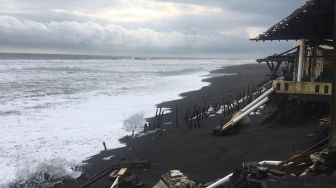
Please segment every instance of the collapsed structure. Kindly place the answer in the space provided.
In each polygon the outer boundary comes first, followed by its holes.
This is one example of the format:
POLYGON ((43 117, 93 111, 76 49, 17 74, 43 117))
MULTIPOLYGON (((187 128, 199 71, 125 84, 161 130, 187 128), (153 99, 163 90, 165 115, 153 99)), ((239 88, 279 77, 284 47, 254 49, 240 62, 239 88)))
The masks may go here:
POLYGON ((336 132, 335 128, 336 124, 336 89, 335 85, 336 77, 335 65, 336 55, 335 49, 336 43, 336 19, 335 11, 336 7, 335 0, 309 0, 301 7, 296 10, 290 15, 276 24, 265 32, 252 40, 258 41, 289 40, 296 40, 295 48, 278 55, 274 55, 258 60, 258 62, 266 62, 271 70, 273 78, 272 85, 276 93, 289 96, 293 95, 303 97, 310 97, 314 100, 323 98, 331 103, 331 115, 332 119, 330 129, 330 149, 336 152, 336 132), (283 79, 278 79, 277 72, 281 64, 286 64, 283 68, 283 79))
POLYGON ((285 94, 324 96, 331 96, 332 92, 332 63, 334 59, 333 53, 334 49, 333 44, 334 16, 335 4, 335 0, 309 0, 306 4, 284 19, 253 40, 259 41, 274 40, 297 40, 294 48, 278 55, 273 55, 256 61, 261 62, 266 62, 271 70, 273 79, 273 87, 276 93, 285 94), (279 80, 275 79, 280 75, 276 75, 281 64, 286 64, 282 66, 282 73, 283 79, 279 80))
MULTIPOLYGON (((268 101, 268 95, 271 93, 288 98, 298 98, 302 100, 316 101, 317 102, 322 101, 330 104, 331 121, 329 129, 329 138, 324 140, 325 144, 298 154, 291 158, 280 163, 281 167, 281 171, 276 171, 272 173, 270 169, 266 169, 260 164, 255 165, 252 169, 249 167, 243 167, 247 171, 230 174, 207 187, 219 187, 230 182, 235 185, 238 180, 236 187, 255 184, 255 178, 249 179, 249 177, 257 177, 257 179, 264 179, 259 177, 260 173, 271 174, 283 177, 277 180, 278 187, 284 187, 278 183, 284 181, 287 186, 296 182, 301 187, 306 180, 298 178, 294 179, 286 179, 290 173, 294 176, 305 176, 311 174, 329 174, 335 169, 336 137, 336 68, 335 64, 336 60, 336 0, 308 0, 304 5, 296 10, 290 15, 273 26, 265 32, 252 40, 258 41, 291 40, 295 41, 294 48, 279 54, 276 54, 256 60, 260 63, 265 62, 271 72, 271 85, 270 89, 264 91, 264 94, 258 97, 248 105, 233 115, 232 119, 225 124, 221 125, 216 128, 216 134, 225 131, 234 126, 245 113, 247 111, 254 110, 258 105, 268 101)), ((258 181, 257 187, 276 187, 263 182, 258 181)), ((330 185, 334 184, 333 177, 327 177, 330 185)), ((320 187, 318 184, 311 187, 320 187)), ((268 182, 274 182, 273 179, 268 182)))
MULTIPOLYGON (((271 72, 271 90, 277 94, 285 96, 306 99, 314 101, 323 101, 331 104, 332 125, 330 129, 330 134, 331 146, 336 152, 336 133, 335 129, 336 123, 336 88, 332 87, 336 79, 336 74, 334 70, 335 52, 335 35, 336 31, 335 16, 335 0, 309 0, 301 7, 296 10, 290 15, 273 26, 265 32, 252 40, 258 41, 291 40, 296 41, 293 48, 285 52, 258 59, 257 62, 266 62, 271 72)), ((233 126, 239 117, 246 111, 251 111, 245 107, 242 111, 237 112, 229 122, 222 126, 217 128, 216 132, 221 132, 233 126)), ((246 107, 253 108, 264 98, 262 98, 246 107)))

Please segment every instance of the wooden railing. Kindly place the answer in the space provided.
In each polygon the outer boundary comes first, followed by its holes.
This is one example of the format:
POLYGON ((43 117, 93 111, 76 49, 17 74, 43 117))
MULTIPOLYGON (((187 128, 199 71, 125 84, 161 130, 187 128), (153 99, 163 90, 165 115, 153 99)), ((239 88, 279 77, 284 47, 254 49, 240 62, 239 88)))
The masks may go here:
POLYGON ((297 82, 291 81, 277 80, 273 80, 272 82, 272 86, 274 89, 276 93, 285 94, 297 94, 316 95, 331 95, 332 89, 332 83, 314 82, 297 82))

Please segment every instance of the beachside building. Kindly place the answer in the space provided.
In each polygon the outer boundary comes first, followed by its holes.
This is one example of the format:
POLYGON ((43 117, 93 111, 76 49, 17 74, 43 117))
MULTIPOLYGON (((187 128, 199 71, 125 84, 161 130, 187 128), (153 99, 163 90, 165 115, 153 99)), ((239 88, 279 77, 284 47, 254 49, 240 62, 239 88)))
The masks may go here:
POLYGON ((336 60, 336 16, 335 12, 336 6, 335 0, 308 0, 304 5, 296 10, 290 15, 270 28, 266 32, 251 40, 260 41, 269 41, 292 40, 296 41, 293 49, 287 51, 283 53, 273 55, 258 60, 258 62, 266 62, 271 71, 272 82, 272 86, 275 92, 280 95, 307 97, 313 97, 313 100, 323 97, 326 98, 331 105, 331 115, 332 119, 329 134, 330 150, 336 153, 336 68, 335 64, 336 60))
POLYGON ((332 63, 334 59, 333 52, 334 24, 335 0, 310 0, 303 6, 296 10, 290 15, 276 24, 265 32, 252 40, 260 41, 289 40, 295 40, 294 48, 282 53, 273 55, 257 60, 260 63, 265 61, 271 71, 272 85, 276 93, 282 94, 301 95, 328 96, 332 96, 332 63))

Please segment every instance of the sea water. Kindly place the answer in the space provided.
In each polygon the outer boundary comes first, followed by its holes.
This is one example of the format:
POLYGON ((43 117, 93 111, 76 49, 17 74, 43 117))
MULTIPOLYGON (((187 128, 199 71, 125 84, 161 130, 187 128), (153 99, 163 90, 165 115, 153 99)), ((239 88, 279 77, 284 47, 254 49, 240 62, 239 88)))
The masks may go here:
POLYGON ((19 60, 0 60, 0 187, 6 187, 15 182, 22 183, 29 179, 39 182, 45 181, 44 172, 55 178, 66 176, 76 177, 80 175, 82 161, 98 153, 103 149, 102 142, 104 141, 109 149, 124 146, 117 140, 128 133, 130 129, 123 129, 124 123, 133 121, 134 124, 143 125, 146 117, 150 117, 155 114, 156 104, 161 102, 180 98, 179 93, 198 89, 209 84, 201 81, 210 71, 220 67, 235 64, 249 63, 253 61, 239 61, 220 59, 186 59, 182 60, 174 59, 138 60, 130 59, 104 60, 19 60))

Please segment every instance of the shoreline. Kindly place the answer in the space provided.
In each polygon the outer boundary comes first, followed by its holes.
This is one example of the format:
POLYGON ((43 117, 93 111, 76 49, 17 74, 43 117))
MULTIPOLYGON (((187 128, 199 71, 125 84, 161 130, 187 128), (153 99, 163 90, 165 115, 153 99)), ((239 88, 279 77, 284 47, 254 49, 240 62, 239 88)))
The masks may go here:
POLYGON ((152 116, 155 111, 155 105, 161 102, 177 99, 181 92, 195 90, 208 84, 201 81, 211 70, 230 63, 228 60, 155 60, 141 61, 137 60, 109 61, 85 61, 85 68, 81 68, 83 61, 24 61, 19 60, 15 62, 3 62, 2 67, 10 75, 7 80, 21 83, 23 87, 16 87, 9 85, 3 101, 5 105, 2 111, 3 137, 6 141, 1 144, 6 150, 4 154, 4 162, 1 166, 5 169, 1 174, 3 178, 0 184, 5 185, 32 181, 36 178, 44 179, 40 175, 44 165, 51 165, 52 169, 47 171, 52 174, 54 169, 62 168, 66 171, 53 175, 58 178, 65 176, 77 177, 77 168, 81 168, 81 162, 100 152, 102 148, 101 144, 104 140, 109 148, 124 147, 117 141, 121 137, 130 133, 123 129, 123 122, 139 112, 140 118, 152 116), (22 171, 28 162, 29 172, 17 176, 17 171, 22 171), (38 76, 40 81, 25 90, 38 76), (22 76, 21 72, 30 72, 35 74, 22 76), (76 172, 66 170, 75 166, 76 172), (62 159, 55 163, 55 159, 62 159), (54 84, 56 87, 47 87, 54 84), (23 139, 14 139, 19 136, 23 139), (13 77, 19 77, 14 81, 13 77))
MULTIPOLYGON (((207 118, 201 121, 201 128, 187 128, 182 120, 186 110, 192 108, 195 104, 199 104, 203 102, 210 104, 220 101, 223 96, 236 94, 246 87, 249 81, 253 80, 255 83, 264 79, 264 74, 268 71, 265 65, 255 64, 240 65, 228 66, 215 70, 209 73, 238 73, 234 75, 217 76, 204 79, 209 85, 195 91, 186 92, 181 94, 182 99, 164 102, 156 105, 171 109, 171 113, 165 115, 162 123, 170 122, 174 122, 175 118, 175 106, 178 106, 178 112, 180 125, 178 129, 173 125, 167 125, 163 128, 167 130, 162 137, 154 133, 128 141, 125 147, 110 150, 102 152, 85 161, 88 164, 83 167, 83 173, 79 179, 75 181, 63 181, 63 184, 56 185, 55 187, 78 187, 86 182, 85 178, 107 167, 117 160, 123 159, 137 158, 143 160, 147 160, 153 165, 146 170, 132 170, 132 173, 138 174, 143 181, 146 187, 152 187, 160 178, 161 174, 165 173, 173 169, 179 169, 189 177, 197 182, 205 183, 221 177, 227 174, 240 165, 242 161, 273 160, 278 160, 283 159, 310 144, 310 140, 301 138, 315 130, 311 124, 298 135, 302 124, 291 127, 288 131, 287 127, 275 126, 275 128, 287 133, 284 138, 274 144, 278 147, 273 147, 270 141, 273 140, 273 136, 281 136, 270 129, 272 123, 267 123, 260 128, 258 124, 263 124, 262 121, 270 115, 266 113, 263 117, 252 117, 252 124, 248 128, 244 127, 238 134, 226 137, 216 137, 212 136, 212 130, 218 123, 222 119, 220 115, 213 117, 207 118), (117 156, 109 161, 101 160, 105 157, 114 155, 117 156), (276 148, 280 151, 271 151, 276 148)), ((87 187, 109 187, 112 183, 108 177, 104 177, 91 186, 87 187)), ((147 120, 152 121, 153 117, 147 120)))

